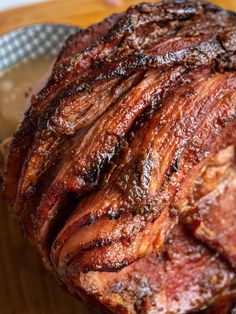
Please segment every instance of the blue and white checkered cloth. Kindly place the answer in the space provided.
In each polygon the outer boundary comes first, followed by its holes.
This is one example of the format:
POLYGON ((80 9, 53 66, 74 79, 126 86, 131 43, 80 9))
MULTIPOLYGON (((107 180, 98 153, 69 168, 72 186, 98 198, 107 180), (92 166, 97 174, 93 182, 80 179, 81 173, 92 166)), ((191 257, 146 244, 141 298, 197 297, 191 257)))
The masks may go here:
POLYGON ((15 30, 0 36, 0 73, 7 69, 9 67, 17 63, 24 58, 35 57, 42 55, 48 54, 53 55, 57 55, 61 49, 65 41, 68 37, 70 35, 77 32, 80 28, 65 25, 57 24, 40 24, 38 25, 34 25, 21 28, 15 30))

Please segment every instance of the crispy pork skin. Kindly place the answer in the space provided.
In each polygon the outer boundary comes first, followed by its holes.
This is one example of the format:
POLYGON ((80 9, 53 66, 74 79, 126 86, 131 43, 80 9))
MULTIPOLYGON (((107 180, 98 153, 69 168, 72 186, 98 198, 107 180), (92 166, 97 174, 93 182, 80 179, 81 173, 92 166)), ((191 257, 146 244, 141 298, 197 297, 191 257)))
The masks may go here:
POLYGON ((32 98, 31 105, 12 140, 4 177, 4 194, 10 208, 15 214, 27 237, 40 254, 45 264, 68 291, 94 304, 106 312, 123 313, 186 313, 199 311, 211 314, 219 306, 220 300, 225 300, 224 312, 232 310, 236 263, 236 19, 236 14, 222 9, 204 1, 184 0, 167 0, 159 3, 142 3, 131 7, 125 12, 117 14, 70 37, 58 57, 45 87, 32 98))

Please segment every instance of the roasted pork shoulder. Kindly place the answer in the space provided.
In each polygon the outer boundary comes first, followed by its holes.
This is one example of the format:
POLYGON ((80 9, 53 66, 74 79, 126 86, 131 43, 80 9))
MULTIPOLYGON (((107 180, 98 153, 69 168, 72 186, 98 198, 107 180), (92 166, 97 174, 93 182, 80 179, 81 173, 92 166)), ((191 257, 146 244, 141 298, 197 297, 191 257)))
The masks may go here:
POLYGON ((130 7, 126 12, 117 14, 70 37, 59 55, 46 86, 37 94, 33 96, 31 104, 11 143, 4 179, 4 194, 10 208, 15 214, 29 240, 41 255, 45 265, 67 290, 106 312, 123 313, 212 313, 219 308, 229 314, 235 303, 236 235, 236 14, 203 1, 181 0, 168 0, 160 3, 143 3, 130 7))

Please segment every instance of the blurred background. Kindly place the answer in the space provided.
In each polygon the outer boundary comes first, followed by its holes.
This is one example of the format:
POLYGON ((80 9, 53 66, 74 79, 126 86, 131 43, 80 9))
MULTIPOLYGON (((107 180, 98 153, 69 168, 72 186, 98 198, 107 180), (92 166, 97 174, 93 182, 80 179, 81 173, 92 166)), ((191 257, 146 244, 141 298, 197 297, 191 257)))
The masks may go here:
MULTIPOLYGON (((108 15, 113 13, 115 11, 122 11, 130 5, 140 2, 139 0, 53 0, 49 1, 41 0, 0 0, 0 33, 3 33, 17 27, 34 23, 49 22, 59 22, 73 24, 78 24, 83 27, 95 22, 99 21, 108 15)), ((212 2, 229 9, 236 10, 236 0, 212 0, 212 2)))

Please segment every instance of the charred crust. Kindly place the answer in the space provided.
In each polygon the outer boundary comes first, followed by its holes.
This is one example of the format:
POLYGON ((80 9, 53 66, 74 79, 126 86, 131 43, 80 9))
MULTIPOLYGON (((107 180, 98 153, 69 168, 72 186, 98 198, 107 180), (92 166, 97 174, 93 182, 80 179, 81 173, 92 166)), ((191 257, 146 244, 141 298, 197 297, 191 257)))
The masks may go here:
MULTIPOLYGON (((161 280, 153 289, 148 273, 162 264, 162 275, 174 265, 181 272, 177 261, 181 255, 183 267, 194 262, 201 263, 202 257, 219 264, 228 276, 226 282, 231 275, 230 270, 210 251, 190 236, 190 232, 179 233, 173 228, 179 219, 194 233, 202 224, 203 216, 190 210, 197 200, 191 201, 193 196, 184 194, 190 187, 199 165, 209 162, 210 155, 214 155, 226 143, 235 143, 236 91, 236 15, 203 1, 179 0, 168 0, 161 3, 143 3, 130 7, 127 12, 115 15, 70 37, 58 58, 46 87, 32 98, 32 104, 12 142, 4 184, 6 199, 13 205, 17 216, 27 236, 38 250, 48 265, 52 264, 56 275, 71 287, 75 282, 81 284, 81 273, 96 271, 98 279, 102 272, 115 272, 124 275, 127 269, 131 269, 131 284, 119 283, 110 288, 110 292, 131 298, 134 311, 140 314, 158 291, 161 280), (137 261, 146 261, 147 257, 151 269, 140 278, 134 275, 137 261), (188 212, 185 218, 180 217, 183 207, 188 212), (172 237, 165 241, 170 232, 172 237)), ((202 294, 209 291, 218 278, 204 273, 206 278, 201 277, 198 283, 202 294)), ((207 244, 220 254, 225 252, 208 240, 207 244)))

